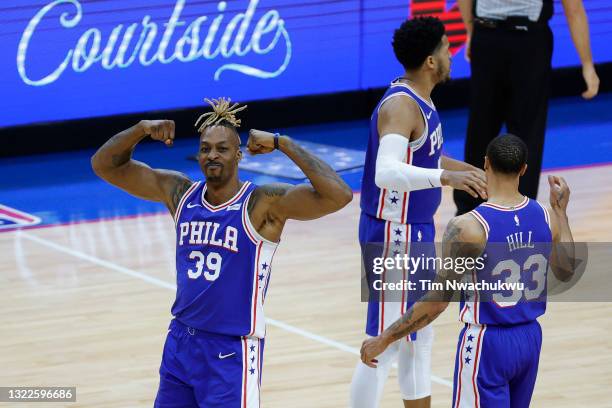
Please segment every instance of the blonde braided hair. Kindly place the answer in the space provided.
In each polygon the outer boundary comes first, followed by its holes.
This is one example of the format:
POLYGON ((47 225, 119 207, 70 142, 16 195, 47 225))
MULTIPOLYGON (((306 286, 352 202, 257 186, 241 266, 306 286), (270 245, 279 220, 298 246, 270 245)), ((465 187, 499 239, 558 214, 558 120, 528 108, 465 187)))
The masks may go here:
POLYGON ((241 106, 237 103, 231 105, 231 99, 229 98, 220 97, 219 99, 211 99, 205 98, 206 102, 211 105, 213 111, 202 114, 195 123, 195 126, 198 127, 198 132, 201 133, 207 127, 218 125, 224 122, 236 128, 240 127, 241 119, 236 118, 236 113, 237 113, 247 108, 247 105, 241 106))

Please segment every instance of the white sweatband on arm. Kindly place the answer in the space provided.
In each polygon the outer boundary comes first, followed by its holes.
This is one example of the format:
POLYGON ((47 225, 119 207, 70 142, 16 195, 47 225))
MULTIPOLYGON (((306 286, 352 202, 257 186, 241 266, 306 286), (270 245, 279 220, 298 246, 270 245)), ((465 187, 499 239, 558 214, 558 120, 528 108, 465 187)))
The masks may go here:
POLYGON ((442 186, 441 179, 442 169, 417 167, 404 162, 409 145, 409 139, 399 134, 385 134, 380 140, 376 162, 375 183, 379 188, 384 188, 389 190, 406 191, 412 191, 440 187, 442 186))

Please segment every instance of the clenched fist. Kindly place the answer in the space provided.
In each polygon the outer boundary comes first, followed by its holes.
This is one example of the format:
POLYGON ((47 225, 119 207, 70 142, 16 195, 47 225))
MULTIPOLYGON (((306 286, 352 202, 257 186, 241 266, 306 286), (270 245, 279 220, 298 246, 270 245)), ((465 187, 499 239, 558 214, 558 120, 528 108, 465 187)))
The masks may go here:
POLYGON ((559 176, 549 175, 548 179, 550 187, 550 203, 553 210, 558 211, 565 213, 567 209, 568 204, 570 195, 570 190, 564 178, 559 176))
POLYGON ((165 143, 167 147, 172 146, 175 135, 175 125, 174 121, 170 120, 144 120, 139 123, 145 134, 150 136, 154 140, 160 141, 165 143))
POLYGON ((275 148, 274 145, 274 133, 267 132, 254 129, 251 129, 249 133, 249 138, 247 144, 247 148, 248 152, 254 155, 259 154, 263 154, 272 152, 275 148))

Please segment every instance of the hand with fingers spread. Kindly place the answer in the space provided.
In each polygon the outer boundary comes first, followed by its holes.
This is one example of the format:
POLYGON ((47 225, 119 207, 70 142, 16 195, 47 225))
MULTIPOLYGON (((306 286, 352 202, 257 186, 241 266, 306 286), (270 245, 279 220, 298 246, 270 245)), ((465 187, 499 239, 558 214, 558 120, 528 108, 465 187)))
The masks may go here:
POLYGON ((382 336, 378 336, 372 338, 366 339, 362 344, 360 352, 362 362, 370 367, 375 368, 378 362, 379 361, 375 358, 384 352, 388 346, 387 342, 386 342, 382 336))
POLYGON ((570 190, 564 178, 559 176, 549 175, 548 179, 550 187, 550 201, 551 207, 554 211, 558 211, 562 213, 566 212, 569 200, 570 194, 570 190))
POLYGON ((441 179, 442 185, 447 185, 452 187, 455 189, 465 191, 475 198, 481 197, 483 200, 487 200, 487 186, 485 173, 480 169, 473 169, 475 170, 461 171, 452 171, 446 170, 442 172, 441 179))
POLYGON ((249 153, 253 155, 260 154, 264 154, 269 153, 275 150, 275 134, 269 132, 253 129, 251 129, 249 133, 249 138, 247 144, 247 149, 249 153))
POLYGON ((170 120, 144 120, 140 122, 140 124, 145 134, 150 136, 154 140, 160 141, 165 143, 165 145, 169 147, 173 145, 173 143, 175 136, 175 125, 174 121, 170 120))

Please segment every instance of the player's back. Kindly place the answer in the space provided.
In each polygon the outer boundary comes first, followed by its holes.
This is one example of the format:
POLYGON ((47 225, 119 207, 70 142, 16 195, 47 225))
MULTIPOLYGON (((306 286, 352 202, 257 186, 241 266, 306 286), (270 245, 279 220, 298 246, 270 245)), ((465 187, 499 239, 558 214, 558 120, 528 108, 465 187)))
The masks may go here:
POLYGON ((443 140, 440 119, 434 105, 422 98, 408 85, 397 80, 392 83, 376 107, 371 117, 368 144, 365 161, 360 204, 362 211, 372 217, 403 224, 422 223, 431 223, 441 200, 441 188, 434 188, 408 192, 398 191, 391 191, 377 187, 375 181, 376 160, 377 156, 380 136, 378 130, 378 121, 379 111, 383 104, 393 97, 409 97, 415 101, 419 107, 425 124, 424 132, 415 140, 411 142, 403 160, 408 164, 425 168, 439 168, 443 140))
POLYGON ((187 326, 207 332, 235 336, 253 336, 261 338, 265 335, 265 325, 263 311, 263 302, 269 282, 272 258, 277 245, 262 238, 251 224, 247 209, 248 199, 257 186, 246 181, 236 195, 224 204, 213 206, 205 200, 206 186, 204 182, 197 182, 186 192, 179 204, 176 215, 176 237, 177 293, 172 312, 176 319, 187 326))
POLYGON ((488 283, 490 286, 463 292, 460 307, 460 320, 467 323, 494 325, 509 325, 525 323, 535 320, 546 311, 546 280, 552 237, 548 211, 536 201, 525 197, 522 203, 515 207, 504 207, 493 204, 484 203, 469 213, 484 227, 487 239, 486 247, 482 255, 483 267, 465 275, 463 282, 488 283))

